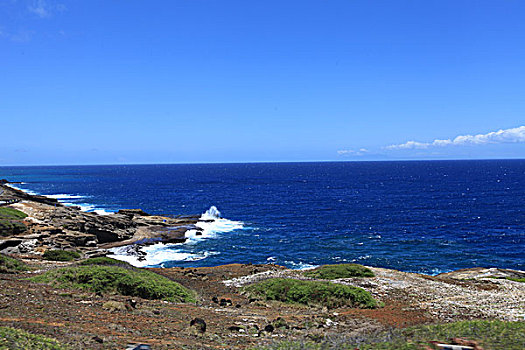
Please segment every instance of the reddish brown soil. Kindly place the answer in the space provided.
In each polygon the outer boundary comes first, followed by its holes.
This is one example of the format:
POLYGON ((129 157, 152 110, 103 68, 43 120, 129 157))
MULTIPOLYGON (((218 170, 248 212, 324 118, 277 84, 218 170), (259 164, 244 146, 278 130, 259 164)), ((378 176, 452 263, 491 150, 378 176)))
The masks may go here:
POLYGON ((246 265, 235 264, 208 268, 187 268, 153 269, 157 272, 194 290, 199 294, 200 300, 196 305, 170 303, 139 299, 136 309, 109 311, 101 305, 110 300, 127 303, 128 297, 113 295, 99 296, 81 291, 58 289, 24 280, 30 275, 0 275, 0 325, 9 326, 52 337, 75 348, 102 349, 121 349, 131 342, 149 343, 153 349, 242 349, 283 339, 319 339, 325 334, 375 331, 393 327, 403 327, 432 321, 419 310, 412 310, 408 304, 394 300, 385 300, 385 307, 373 310, 365 310, 344 308, 334 310, 261 302, 252 302, 235 287, 227 287, 221 281, 272 269, 277 271, 283 267, 271 265, 246 265), (205 320, 207 327, 205 334, 200 334, 190 326, 191 320, 197 317, 205 320), (279 317, 283 318, 287 326, 269 332, 263 331, 264 327, 279 317), (213 301, 214 297, 232 301, 223 301, 223 306, 213 301), (328 326, 327 319, 334 323, 328 326), (243 327, 244 332, 234 327, 243 327))

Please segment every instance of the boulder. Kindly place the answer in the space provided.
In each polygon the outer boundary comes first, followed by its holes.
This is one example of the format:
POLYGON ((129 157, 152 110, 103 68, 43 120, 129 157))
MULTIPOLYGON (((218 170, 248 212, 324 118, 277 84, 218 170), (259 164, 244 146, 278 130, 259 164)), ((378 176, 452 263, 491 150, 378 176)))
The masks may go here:
POLYGON ((109 312, 121 311, 125 311, 127 310, 126 306, 123 302, 115 301, 108 301, 104 303, 102 307, 105 309, 111 311, 109 312))
POLYGON ((194 318, 190 323, 190 327, 195 331, 202 334, 205 333, 206 329, 206 323, 203 319, 199 318, 194 318))
POLYGON ((133 217, 134 216, 149 216, 151 215, 145 212, 141 209, 121 209, 116 213, 119 214, 133 217))

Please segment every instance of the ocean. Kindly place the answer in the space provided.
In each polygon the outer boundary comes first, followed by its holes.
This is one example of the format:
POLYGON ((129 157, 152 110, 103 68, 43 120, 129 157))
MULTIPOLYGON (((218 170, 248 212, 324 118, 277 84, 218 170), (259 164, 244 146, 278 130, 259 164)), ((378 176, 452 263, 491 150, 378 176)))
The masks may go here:
POLYGON ((140 208, 152 214, 171 215, 202 214, 206 217, 223 218, 207 224, 202 237, 189 233, 190 239, 184 244, 158 244, 147 247, 148 260, 140 266, 212 266, 231 263, 272 263, 299 269, 325 264, 350 262, 405 271, 432 274, 470 267, 497 267, 525 270, 525 160, 471 160, 461 161, 330 162, 286 163, 135 165, 0 167, 0 178, 23 182, 14 186, 29 192, 54 197, 69 205, 79 205, 84 210, 104 214, 124 208, 140 208))

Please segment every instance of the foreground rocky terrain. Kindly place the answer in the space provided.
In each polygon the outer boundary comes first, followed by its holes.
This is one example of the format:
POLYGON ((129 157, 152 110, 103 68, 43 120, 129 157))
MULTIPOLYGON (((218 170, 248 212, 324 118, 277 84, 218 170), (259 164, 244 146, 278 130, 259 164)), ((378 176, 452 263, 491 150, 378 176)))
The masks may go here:
POLYGON ((471 319, 497 319, 511 321, 523 320, 525 313, 525 284, 504 279, 486 278, 493 274, 512 274, 498 269, 483 277, 470 280, 458 279, 453 275, 431 277, 384 269, 371 268, 377 277, 341 279, 335 282, 362 286, 384 303, 384 307, 373 309, 343 308, 332 309, 249 299, 240 287, 258 280, 279 276, 305 278, 300 272, 271 265, 243 265, 237 264, 206 268, 184 268, 154 269, 154 271, 197 292, 199 300, 194 304, 187 304, 128 297, 114 294, 100 295, 76 289, 63 289, 29 281, 24 278, 70 263, 31 262, 37 270, 23 274, 0 274, 0 325, 23 329, 38 334, 50 336, 74 348, 107 349, 123 348, 129 343, 146 343, 157 349, 219 349, 248 348, 263 344, 271 344, 279 340, 317 340, 344 335, 345 339, 355 339, 415 325, 471 319), (205 322, 205 332, 190 324, 197 318, 205 322))
POLYGON ((359 287, 368 292, 381 303, 381 307, 366 309, 351 307, 326 308, 321 305, 307 305, 254 298, 245 291, 244 287, 273 278, 291 278, 295 280, 317 280, 303 272, 274 265, 254 265, 238 264, 201 268, 147 269, 176 282, 194 292, 196 302, 184 303, 131 297, 115 293, 100 293, 85 289, 60 287, 27 279, 57 269, 74 265, 88 257, 104 255, 108 247, 152 239, 184 241, 184 231, 193 226, 199 218, 167 218, 152 216, 137 210, 122 211, 118 214, 103 216, 66 207, 52 200, 31 197, 3 185, 3 208, 17 209, 29 216, 16 219, 26 226, 24 231, 2 232, 0 251, 24 262, 31 268, 27 271, 3 271, 0 275, 0 326, 10 327, 53 338, 71 348, 102 349, 124 349, 128 343, 147 343, 154 349, 248 349, 260 346, 270 346, 284 340, 303 342, 331 342, 336 349, 339 341, 358 343, 377 338, 386 340, 399 329, 419 325, 478 319, 521 321, 525 320, 525 283, 519 281, 525 277, 525 272, 501 269, 471 269, 431 276, 370 267, 374 277, 337 278, 332 283, 359 287), (43 260, 45 251, 59 249, 79 252, 77 261, 63 262, 43 260))

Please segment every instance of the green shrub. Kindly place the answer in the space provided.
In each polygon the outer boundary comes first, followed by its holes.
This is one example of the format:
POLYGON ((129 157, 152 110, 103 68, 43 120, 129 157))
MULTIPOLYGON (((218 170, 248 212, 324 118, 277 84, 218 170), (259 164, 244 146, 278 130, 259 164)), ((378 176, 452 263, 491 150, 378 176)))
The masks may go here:
POLYGON ((525 278, 517 278, 507 277, 507 279, 513 281, 518 282, 525 283, 525 278))
POLYGON ((25 331, 8 327, 0 327, 0 349, 5 350, 9 349, 46 350, 66 350, 67 348, 56 340, 39 335, 32 334, 25 331))
POLYGON ((478 320, 472 321, 463 321, 445 324, 413 327, 407 329, 403 331, 404 339, 386 343, 373 344, 359 348, 362 349, 398 349, 400 344, 406 344, 412 346, 401 349, 420 349, 419 345, 426 344, 430 341, 438 341, 447 342, 454 338, 463 338, 478 341, 485 350, 497 349, 516 350, 522 350, 525 343, 525 322, 514 322, 478 320))
POLYGON ((28 266, 24 263, 16 259, 0 254, 0 273, 17 273, 26 271, 30 270, 28 266))
POLYGON ((88 290, 98 293, 104 293, 108 292, 117 293, 124 295, 141 297, 147 299, 159 299, 177 302, 194 302, 195 300, 193 293, 179 284, 151 271, 125 268, 117 266, 107 266, 90 265, 86 266, 77 266, 60 268, 48 271, 42 275, 31 278, 34 282, 46 283, 65 288, 76 288, 88 290))
POLYGON ((0 217, 10 219, 18 219, 20 220, 26 218, 28 215, 21 211, 12 208, 6 207, 1 207, 0 210, 0 217))
POLYGON ((321 344, 319 344, 309 341, 281 341, 283 342, 276 343, 272 345, 261 347, 256 347, 250 350, 324 350, 329 348, 324 347, 324 349, 321 344))
POLYGON ((5 207, 0 207, 0 236, 7 236, 19 234, 26 231, 27 227, 20 220, 24 219, 28 215, 16 209, 5 207))
POLYGON ((27 228, 24 223, 16 221, 0 219, 0 236, 10 236, 19 234, 24 232, 28 229, 27 228))
POLYGON ((396 332, 386 332, 382 335, 372 335, 368 338, 359 337, 357 342, 343 335, 338 339, 330 338, 317 343, 312 342, 290 341, 279 342, 269 346, 254 348, 258 350, 297 350, 301 349, 322 350, 351 350, 355 349, 366 350, 420 350, 431 341, 450 342, 452 338, 462 338, 477 341, 486 350, 520 350, 524 348, 525 340, 525 321, 515 322, 479 320, 473 321, 463 321, 445 324, 412 327, 396 332), (377 340, 378 338, 391 339, 386 342, 377 340))
POLYGON ((44 259, 54 261, 72 261, 81 257, 79 253, 74 251, 56 250, 48 250, 44 252, 43 257, 44 259))
POLYGON ((374 308, 378 306, 377 301, 372 297, 370 293, 360 288, 328 282, 314 281, 306 281, 287 278, 272 278, 246 287, 245 289, 251 296, 268 300, 274 300, 289 303, 296 303, 308 305, 320 305, 332 308, 345 306, 365 308, 374 308))
POLYGON ((374 277, 374 273, 368 268, 361 265, 355 264, 337 264, 333 265, 324 265, 319 267, 312 270, 308 270, 303 273, 305 276, 315 278, 332 280, 341 278, 358 277, 374 277))
POLYGON ((97 257, 95 258, 91 258, 84 260, 81 261, 77 264, 84 266, 92 265, 113 266, 126 266, 131 267, 131 265, 127 262, 107 257, 97 257))

